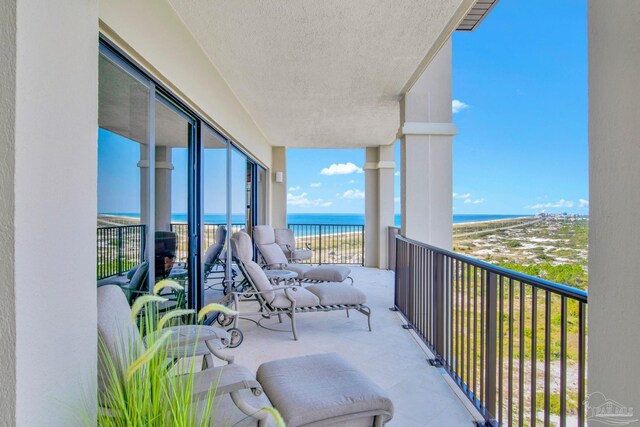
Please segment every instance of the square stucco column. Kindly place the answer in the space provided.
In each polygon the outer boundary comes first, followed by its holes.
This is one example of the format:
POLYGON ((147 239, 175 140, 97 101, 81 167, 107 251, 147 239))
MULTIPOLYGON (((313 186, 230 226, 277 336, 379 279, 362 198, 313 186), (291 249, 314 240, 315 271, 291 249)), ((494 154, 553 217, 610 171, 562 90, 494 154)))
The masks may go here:
POLYGON ((589 50, 589 174, 590 180, 588 346, 588 393, 595 398, 590 401, 592 406, 601 404, 603 396, 633 410, 633 419, 638 418, 640 410, 640 370, 638 366, 640 311, 640 283, 637 265, 640 258, 640 228, 638 224, 638 213, 640 209, 640 192, 636 191, 640 183, 640 36, 640 2, 633 0, 620 0, 611 2, 590 1, 588 6, 589 50))
POLYGON ((388 268, 387 241, 387 227, 394 225, 394 172, 395 166, 393 145, 388 146, 370 147, 366 148, 366 162, 364 166, 365 174, 365 265, 369 267, 388 268))
POLYGON ((400 114, 401 124, 399 135, 401 140, 402 234, 410 238, 442 248, 450 250, 452 246, 452 150, 453 136, 457 131, 452 123, 451 98, 451 41, 448 40, 422 75, 400 102, 400 114))
POLYGON ((271 223, 274 228, 287 228, 287 172, 287 151, 286 147, 272 147, 272 163, 271 178, 272 182, 271 189, 271 223), (277 172, 282 172, 283 178, 283 183, 276 182, 276 176, 277 172))
POLYGON ((32 426, 68 426, 82 424, 82 412, 90 419, 95 410, 97 363, 96 250, 98 62, 98 2, 90 0, 71 0, 63 2, 38 2, 19 0, 0 3, 0 75, 2 87, 0 95, 0 418, 3 425, 32 426))

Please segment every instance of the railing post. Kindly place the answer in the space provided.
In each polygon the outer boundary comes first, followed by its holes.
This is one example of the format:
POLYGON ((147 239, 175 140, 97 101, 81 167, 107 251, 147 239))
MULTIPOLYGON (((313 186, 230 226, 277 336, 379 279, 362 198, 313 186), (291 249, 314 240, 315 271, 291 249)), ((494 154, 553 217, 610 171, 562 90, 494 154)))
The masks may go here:
POLYGON ((490 422, 496 419, 497 412, 496 401, 497 382, 496 377, 497 372, 496 368, 497 330, 497 295, 498 279, 496 274, 486 270, 486 276, 487 291, 485 294, 486 301, 485 305, 486 309, 486 333, 485 337, 486 341, 485 346, 485 370, 486 368, 484 397, 485 403, 485 418, 490 422))
POLYGON ((364 226, 362 225, 360 226, 361 236, 361 243, 362 241, 361 248, 361 266, 364 266, 365 264, 365 239, 364 226))
POLYGON ((117 263, 118 275, 121 275, 123 270, 122 268, 123 246, 123 228, 125 227, 118 227, 118 246, 117 259, 117 263))
POLYGON ((140 261, 138 262, 142 263, 144 261, 146 246, 146 225, 142 224, 144 225, 141 225, 141 230, 142 236, 141 234, 140 253, 140 261))
POLYGON ((322 265, 322 241, 323 237, 322 230, 322 225, 319 225, 319 265, 322 265))
POLYGON ((445 318, 446 309, 445 306, 445 280, 444 255, 440 253, 434 253, 433 280, 433 288, 435 305, 433 308, 435 319, 435 347, 437 360, 441 362, 442 358, 445 354, 446 333, 445 318))

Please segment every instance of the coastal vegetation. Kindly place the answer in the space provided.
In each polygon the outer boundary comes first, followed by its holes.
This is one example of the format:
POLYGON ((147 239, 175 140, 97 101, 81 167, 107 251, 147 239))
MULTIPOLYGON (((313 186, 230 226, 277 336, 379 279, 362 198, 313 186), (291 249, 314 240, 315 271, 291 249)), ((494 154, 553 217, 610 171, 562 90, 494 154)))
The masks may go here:
POLYGON ((454 251, 506 268, 554 282, 586 290, 588 282, 588 218, 560 218, 532 219, 519 223, 514 228, 510 224, 515 220, 496 221, 491 228, 471 234, 456 234, 454 225, 454 251))

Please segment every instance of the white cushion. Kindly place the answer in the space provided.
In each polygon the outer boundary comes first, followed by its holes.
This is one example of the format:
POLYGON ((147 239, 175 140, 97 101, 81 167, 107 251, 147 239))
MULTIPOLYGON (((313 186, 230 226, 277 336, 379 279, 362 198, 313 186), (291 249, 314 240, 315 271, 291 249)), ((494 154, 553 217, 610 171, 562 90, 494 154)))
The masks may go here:
POLYGON ((252 261, 243 263, 247 273, 250 277, 250 279, 257 289, 257 291, 264 292, 263 296, 266 301, 270 303, 274 300, 275 296, 275 291, 272 290, 273 286, 262 269, 259 265, 252 261))
POLYGON ((288 427, 311 425, 337 425, 332 419, 338 418, 343 421, 339 425, 349 426, 372 425, 372 415, 380 415, 384 424, 391 419, 394 411, 393 404, 387 393, 351 364, 335 353, 329 353, 276 360, 262 364, 257 370, 257 378, 273 405, 279 411, 288 427), (363 417, 369 423, 363 424, 363 417))
POLYGON ((304 288, 318 297, 321 305, 357 305, 366 303, 366 296, 362 291, 350 285, 341 283, 317 283, 304 288))
POLYGON ((344 266, 334 265, 323 265, 317 267, 312 270, 308 271, 305 275, 304 279, 312 280, 328 282, 342 282, 349 276, 351 272, 350 268, 344 266))
POLYGON ((312 251, 308 249, 296 249, 291 252, 291 253, 290 257, 295 260, 308 260, 312 258, 313 256, 313 251, 312 251))
MULTIPOLYGON (((318 297, 304 288, 296 286, 289 289, 289 294, 295 299, 297 308, 304 307, 315 307, 321 304, 318 297)), ((278 308, 287 308, 291 307, 291 301, 286 297, 285 290, 277 290, 275 297, 271 303, 272 306, 278 308)))
POLYGON ((253 247, 251 239, 247 233, 240 231, 233 234, 231 240, 231 247, 233 255, 238 259, 244 263, 248 262, 253 260, 253 247))
POLYGON ((287 270, 296 272, 298 274, 298 278, 301 279, 305 279, 308 272, 314 269, 314 267, 310 265, 302 264, 286 264, 286 265, 282 267, 287 270))

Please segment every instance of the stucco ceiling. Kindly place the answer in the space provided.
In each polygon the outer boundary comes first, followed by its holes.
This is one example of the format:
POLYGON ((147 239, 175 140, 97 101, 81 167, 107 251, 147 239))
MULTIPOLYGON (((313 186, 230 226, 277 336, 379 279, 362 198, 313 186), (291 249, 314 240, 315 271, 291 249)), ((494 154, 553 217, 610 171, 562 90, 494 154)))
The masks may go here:
POLYGON ((399 98, 433 48, 459 17, 474 2, 466 0, 282 0, 168 0, 272 145, 296 147, 357 147, 389 144, 393 142, 399 126, 399 98))

